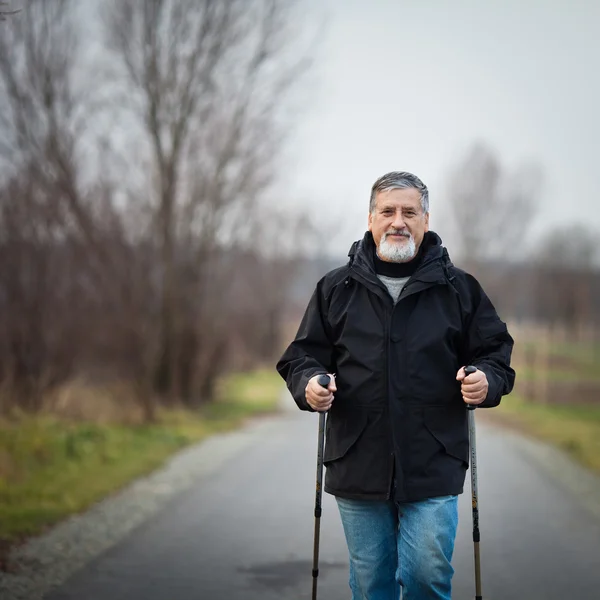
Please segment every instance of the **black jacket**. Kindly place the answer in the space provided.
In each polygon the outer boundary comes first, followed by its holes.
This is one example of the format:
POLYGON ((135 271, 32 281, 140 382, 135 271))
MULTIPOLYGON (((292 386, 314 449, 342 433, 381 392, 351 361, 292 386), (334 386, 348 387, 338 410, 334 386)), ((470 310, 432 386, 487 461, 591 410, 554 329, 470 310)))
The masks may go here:
POLYGON ((349 264, 330 272, 318 282, 295 338, 276 365, 300 409, 311 410, 305 399, 305 388, 310 377, 323 373, 336 373, 337 392, 327 420, 324 460, 326 468, 325 491, 346 498, 417 500, 462 492, 468 461, 468 438, 467 415, 456 374, 460 367, 470 364, 485 372, 489 383, 488 396, 482 406, 495 406, 513 387, 515 375, 510 365, 513 340, 488 297, 474 277, 453 266, 439 237, 431 231, 424 236, 421 263, 405 286, 396 305, 374 271, 374 240, 369 232, 351 247, 349 264))

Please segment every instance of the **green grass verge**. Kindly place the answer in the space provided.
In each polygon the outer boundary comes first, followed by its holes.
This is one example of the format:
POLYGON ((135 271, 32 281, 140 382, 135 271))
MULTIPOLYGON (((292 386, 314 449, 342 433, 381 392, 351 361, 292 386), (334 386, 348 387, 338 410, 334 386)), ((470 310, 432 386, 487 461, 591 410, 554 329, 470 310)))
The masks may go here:
POLYGON ((156 424, 140 426, 112 425, 64 421, 51 416, 23 416, 14 420, 0 422, 0 542, 5 545, 25 536, 37 533, 70 514, 81 511, 103 497, 121 488, 133 479, 154 470, 176 451, 209 435, 234 428, 250 416, 275 411, 282 385, 277 373, 266 370, 226 377, 219 386, 219 400, 198 412, 182 411, 162 411, 156 424))
POLYGON ((545 405, 528 402, 515 395, 511 395, 503 399, 499 407, 489 411, 489 417, 498 419, 527 432, 538 438, 558 446, 583 465, 600 474, 600 406, 580 406, 564 404, 560 405, 545 405))
POLYGON ((588 363, 597 363, 600 358, 600 343, 572 342, 562 342, 560 343, 552 343, 550 347, 553 354, 560 356, 568 357, 578 362, 588 363))
POLYGON ((540 371, 523 365, 518 365, 518 370, 519 380, 528 381, 534 381, 543 379, 552 382, 558 382, 571 383, 583 381, 594 383, 600 383, 600 367, 586 365, 582 366, 578 365, 577 370, 571 370, 556 368, 552 368, 540 373, 540 371))

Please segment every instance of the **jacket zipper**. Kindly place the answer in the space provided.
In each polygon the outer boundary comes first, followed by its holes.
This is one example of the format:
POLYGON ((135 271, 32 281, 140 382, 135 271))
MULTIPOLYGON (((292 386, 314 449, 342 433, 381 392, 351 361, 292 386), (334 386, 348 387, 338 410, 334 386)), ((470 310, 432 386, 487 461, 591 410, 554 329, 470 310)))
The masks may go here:
POLYGON ((396 461, 395 450, 395 439, 392 420, 392 406, 390 392, 391 379, 390 378, 390 367, 391 353, 390 349, 391 337, 391 327, 395 305, 392 303, 392 309, 390 313, 389 318, 386 322, 386 352, 385 371, 386 393, 387 398, 389 415, 388 417, 390 441, 390 454, 391 462, 388 489, 388 500, 394 500, 395 492, 395 465, 396 461))
POLYGON ((392 399, 390 395, 391 378, 390 377, 390 367, 391 353, 390 349, 391 339, 391 328, 393 320, 393 316, 398 304, 402 299, 411 294, 403 294, 408 285, 417 281, 412 279, 407 282, 395 304, 393 303, 389 318, 386 323, 386 330, 385 334, 386 344, 386 378, 386 394, 388 403, 389 417, 389 428, 391 444, 391 460, 390 479, 388 487, 388 500, 394 500, 396 490, 395 481, 397 483, 395 476, 395 470, 396 456, 395 452, 396 446, 395 442, 394 429, 392 419, 393 414, 392 409, 392 399))
MULTIPOLYGON (((393 319, 393 313, 400 300, 411 294, 404 294, 408 286, 416 283, 419 279, 411 277, 404 287, 395 305, 385 285, 376 277, 371 282, 380 290, 382 291, 387 299, 392 302, 392 308, 386 323, 385 339, 386 343, 385 377, 386 385, 386 395, 388 404, 389 418, 389 429, 391 445, 391 453, 390 451, 391 464, 388 488, 388 500, 393 500, 394 493, 395 471, 396 456, 395 455, 395 438, 392 423, 392 404, 390 394, 390 360, 391 326, 393 319)), ((435 268, 435 261, 431 261, 415 274, 421 275, 435 268)), ((359 280, 363 278, 358 273, 359 280)), ((368 282, 371 278, 365 278, 368 282)))

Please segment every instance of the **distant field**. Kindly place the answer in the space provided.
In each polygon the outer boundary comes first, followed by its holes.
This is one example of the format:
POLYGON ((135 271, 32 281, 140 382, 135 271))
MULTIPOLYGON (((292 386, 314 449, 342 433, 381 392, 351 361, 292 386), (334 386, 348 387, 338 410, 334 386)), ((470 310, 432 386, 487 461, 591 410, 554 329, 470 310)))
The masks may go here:
POLYGON ((514 394, 502 400, 500 407, 485 412, 487 417, 526 432, 538 438, 551 443, 561 448, 583 465, 600 474, 600 406, 562 405, 543 405, 532 403, 514 394))
POLYGON ((600 404, 600 342, 589 336, 579 339, 570 338, 567 331, 556 331, 530 328, 526 329, 514 327, 515 346, 513 364, 518 374, 516 392, 525 399, 544 404, 600 404))
POLYGON ((581 341, 565 339, 565 335, 552 335, 549 331, 515 330, 515 350, 513 364, 518 377, 514 393, 503 400, 500 407, 489 412, 488 417, 525 431, 537 437, 560 447, 585 466, 600 474, 600 343, 587 338, 581 341))

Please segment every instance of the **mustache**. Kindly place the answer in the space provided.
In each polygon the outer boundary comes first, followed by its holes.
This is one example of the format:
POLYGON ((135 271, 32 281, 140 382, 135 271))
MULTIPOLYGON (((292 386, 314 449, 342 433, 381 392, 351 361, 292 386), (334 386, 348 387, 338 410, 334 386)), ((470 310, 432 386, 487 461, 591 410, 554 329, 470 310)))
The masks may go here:
POLYGON ((410 233, 407 229, 390 229, 385 233, 384 238, 384 240, 387 236, 392 235, 402 235, 406 237, 412 237, 410 233))

